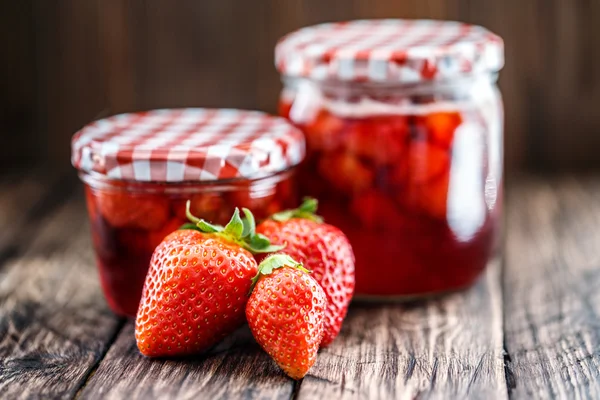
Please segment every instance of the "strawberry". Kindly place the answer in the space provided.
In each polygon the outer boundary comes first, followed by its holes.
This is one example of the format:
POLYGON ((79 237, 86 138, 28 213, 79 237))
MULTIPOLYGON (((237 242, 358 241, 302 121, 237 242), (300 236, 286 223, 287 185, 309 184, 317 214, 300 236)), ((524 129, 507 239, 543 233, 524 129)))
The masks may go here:
POLYGON ((96 194, 97 206, 101 214, 107 221, 112 226, 116 228, 137 228, 147 230, 158 230, 167 222, 170 212, 168 199, 158 196, 132 194, 124 192, 98 191, 96 194))
POLYGON ((328 301, 325 324, 325 331, 321 346, 328 346, 339 333, 354 291, 355 281, 354 269, 355 263, 353 251, 349 241, 342 231, 331 225, 323 223, 320 217, 315 214, 317 207, 317 201, 313 199, 306 199, 298 209, 283 211, 274 215, 269 219, 263 222, 257 227, 257 231, 269 238, 273 244, 285 245, 285 252, 300 262, 307 268, 313 271, 312 275, 324 290, 328 301))
POLYGON ((238 328, 244 322, 244 310, 252 277, 258 273, 257 264, 251 252, 262 252, 275 251, 282 248, 272 246, 264 236, 256 234, 253 215, 245 209, 246 220, 242 221, 237 208, 226 227, 212 225, 193 216, 189 210, 190 204, 188 201, 187 214, 193 224, 186 224, 190 229, 179 230, 167 236, 153 252, 136 318, 135 335, 140 353, 150 357, 188 355, 204 351, 238 328))
POLYGON ((324 323, 327 300, 324 291, 302 266, 286 254, 276 254, 268 257, 260 264, 258 272, 253 281, 254 286, 246 307, 246 316, 252 334, 260 345, 291 378, 300 379, 304 377, 315 361, 324 330, 324 323))

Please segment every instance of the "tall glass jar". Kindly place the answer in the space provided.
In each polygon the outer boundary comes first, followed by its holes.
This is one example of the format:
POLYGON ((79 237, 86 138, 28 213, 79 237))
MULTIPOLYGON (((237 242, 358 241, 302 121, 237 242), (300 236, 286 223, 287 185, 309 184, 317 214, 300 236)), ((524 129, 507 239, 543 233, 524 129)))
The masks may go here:
POLYGON ((179 109, 153 111, 119 115, 95 122, 83 128, 73 137, 73 163, 84 183, 93 243, 102 287, 109 306, 120 315, 135 316, 152 253, 163 238, 186 222, 185 209, 188 200, 193 214, 216 224, 226 224, 236 207, 250 208, 257 219, 265 218, 271 214, 298 205, 294 180, 295 167, 304 157, 304 139, 301 133, 283 119, 256 112, 229 110, 179 109))
POLYGON ((411 297, 459 289, 471 285, 482 271, 491 255, 499 226, 502 192, 502 101, 496 85, 497 72, 502 66, 502 40, 482 28, 453 22, 390 20, 366 20, 314 26, 292 33, 280 41, 276 50, 277 65, 283 76, 284 87, 280 99, 280 113, 302 129, 306 136, 308 148, 300 179, 301 191, 319 198, 321 211, 327 221, 341 227, 352 243, 356 257, 356 292, 357 296, 411 297))

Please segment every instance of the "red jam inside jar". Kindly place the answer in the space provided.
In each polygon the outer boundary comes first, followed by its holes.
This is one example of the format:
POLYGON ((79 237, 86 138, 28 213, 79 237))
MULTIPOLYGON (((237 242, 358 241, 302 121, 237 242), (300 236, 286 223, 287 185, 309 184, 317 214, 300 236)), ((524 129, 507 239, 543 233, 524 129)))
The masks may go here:
MULTIPOLYGON (((289 119, 305 133, 308 147, 307 156, 299 174, 301 193, 318 197, 320 212, 328 222, 340 227, 351 241, 356 257, 356 296, 361 297, 413 297, 461 289, 470 286, 482 272, 491 256, 499 227, 502 173, 502 105, 493 74, 465 75, 438 81, 423 77, 411 83, 382 81, 371 82, 369 74, 348 82, 348 70, 342 73, 334 68, 345 63, 343 45, 327 52, 327 38, 336 37, 347 25, 326 24, 310 28, 310 36, 302 40, 303 30, 283 38, 276 51, 278 66, 284 77, 284 86, 279 105, 279 114, 289 119), (318 80, 309 74, 320 66, 316 60, 327 64, 327 80, 320 72, 318 80), (315 59, 303 58, 304 70, 291 70, 305 51, 315 59), (304 46, 295 53, 290 50, 299 42, 304 46), (326 51, 327 57, 318 58, 318 51, 326 51), (330 31, 320 36, 319 30, 330 31), (313 49, 311 40, 318 41, 313 49)), ((359 60, 354 59, 355 73, 361 74, 359 60)), ((359 31, 370 21, 360 21, 359 31)), ((362 52, 352 51, 355 58, 362 52)), ((388 26, 386 34, 394 29, 388 26)))
POLYGON ((119 116, 96 122, 85 128, 74 139, 74 164, 80 171, 80 177, 84 183, 93 243, 103 292, 110 307, 118 315, 135 316, 151 256, 156 246, 169 234, 187 222, 185 211, 188 199, 193 214, 213 223, 226 224, 235 208, 249 208, 257 219, 265 218, 271 214, 298 205, 294 181, 295 165, 303 157, 304 141, 301 134, 282 119, 252 112, 237 112, 247 118, 246 123, 233 118, 230 109, 220 113, 216 110, 188 109, 184 110, 163 110, 119 116), (148 169, 138 168, 139 175, 148 172, 156 181, 125 179, 118 179, 108 176, 111 162, 115 162, 121 174, 131 178, 136 176, 127 174, 128 163, 139 161, 138 157, 157 161, 148 169), (143 151, 144 142, 160 136, 167 138, 164 145, 171 155, 171 159, 164 159, 161 150, 149 155, 143 151), (165 167, 187 172, 177 177, 173 175, 170 181, 159 181, 165 167), (265 154, 274 149, 278 149, 274 156, 290 156, 275 163, 265 161, 265 154), (120 150, 112 157, 105 154, 116 143, 120 144, 120 150), (123 144, 130 136, 136 136, 135 149, 123 144), (171 148, 182 145, 185 153, 172 153, 171 148), (152 117, 165 112, 172 115, 168 119, 152 117), (239 149, 240 154, 235 154, 236 150, 220 151, 231 145, 239 149), (201 140, 216 133, 221 134, 209 142, 201 140), (146 133, 149 125, 156 125, 156 132, 146 133), (280 141, 287 143, 285 149, 273 145, 280 141), (82 138, 88 136, 94 139, 81 145, 82 138), (193 148, 185 147, 185 141, 195 143, 193 148), (211 152, 219 153, 213 159, 205 155, 211 152), (215 163, 219 165, 220 173, 214 173, 215 163), (173 128, 182 125, 188 129, 181 135, 182 128, 173 128), (217 116, 205 117, 207 113, 215 112, 217 116), (249 165, 254 157, 260 162, 249 165), (237 160, 246 160, 243 168, 237 160), (137 133, 140 129, 144 136, 140 139, 137 133), (126 124, 118 124, 123 119, 129 120, 126 124), (196 176, 198 180, 190 180, 189 176, 196 176), (189 155, 197 153, 196 159, 189 155), (172 163, 169 167, 163 161, 172 163), (227 123, 231 119, 237 122, 227 123))

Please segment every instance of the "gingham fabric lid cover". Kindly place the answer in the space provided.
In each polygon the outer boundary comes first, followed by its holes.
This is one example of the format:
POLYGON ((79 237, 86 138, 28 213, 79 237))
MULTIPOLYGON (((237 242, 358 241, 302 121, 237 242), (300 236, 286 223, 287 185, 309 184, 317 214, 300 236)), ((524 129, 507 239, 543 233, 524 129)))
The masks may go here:
POLYGON ((457 22, 446 21, 387 19, 383 20, 360 20, 336 23, 328 23, 307 27, 291 33, 281 39, 275 49, 276 66, 283 75, 307 77, 317 80, 367 81, 376 82, 396 81, 410 83, 444 79, 470 74, 500 70, 504 63, 503 42, 500 37, 481 27, 457 22))
POLYGON ((72 164, 79 170, 98 173, 112 179, 140 181, 169 182, 196 181, 213 181, 235 178, 255 178, 281 171, 298 164, 305 156, 305 142, 302 133, 283 119, 258 112, 227 109, 211 109, 189 108, 185 109, 166 109, 117 115, 91 123, 76 133, 72 140, 72 164))

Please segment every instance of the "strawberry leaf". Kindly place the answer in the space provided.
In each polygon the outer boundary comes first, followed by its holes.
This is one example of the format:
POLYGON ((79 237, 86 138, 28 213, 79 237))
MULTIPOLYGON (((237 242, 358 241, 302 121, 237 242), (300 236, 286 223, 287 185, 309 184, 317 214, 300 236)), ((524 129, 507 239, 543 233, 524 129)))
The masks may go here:
POLYGON ((202 231, 200 232, 209 233, 214 233, 219 232, 224 228, 218 225, 214 225, 204 220, 200 220, 200 222, 198 222, 197 227, 202 231))
POLYGON ((179 227, 178 230, 192 230, 201 231, 196 224, 190 223, 188 222, 179 227))
POLYGON ((254 287, 261 277, 271 274, 275 269, 286 267, 295 268, 300 270, 306 273, 312 272, 303 267, 303 265, 295 260, 287 254, 283 253, 274 254, 264 259, 259 265, 257 274, 252 279, 252 284, 250 292, 251 293, 254 287))
POLYGON ((251 252, 256 253, 272 253, 284 249, 286 245, 272 245, 267 237, 259 233, 254 235, 249 239, 250 241, 251 252))
POLYGON ((299 211, 303 212, 312 213, 316 213, 318 206, 318 200, 314 198, 306 197, 303 200, 303 202, 298 209, 299 211))
POLYGON ((283 211, 273 214, 270 218, 273 220, 279 222, 284 222, 293 218, 307 219, 319 223, 323 223, 323 218, 316 213, 318 206, 318 201, 314 198, 306 197, 303 201, 299 208, 288 210, 283 211))
POLYGON ((237 239, 242 238, 242 234, 244 229, 244 225, 242 220, 240 217, 239 209, 236 207, 231 219, 225 227, 222 234, 228 235, 232 237, 237 239))
POLYGON ((272 253, 283 249, 286 245, 272 245, 267 237, 261 234, 256 234, 256 226, 254 217, 250 210, 246 208, 243 209, 244 215, 244 220, 240 216, 239 208, 236 208, 229 223, 224 227, 210 223, 193 215, 190 210, 190 202, 188 201, 186 208, 186 214, 191 223, 186 224, 186 229, 195 229, 207 234, 214 234, 238 245, 254 254, 259 253, 272 253))
POLYGON ((246 237, 250 236, 251 237, 255 234, 256 226, 255 220, 250 210, 246 208, 241 209, 244 213, 244 217, 243 221, 244 227, 242 235, 242 237, 246 237))
MULTIPOLYGON (((205 233, 214 233, 219 232, 224 229, 219 225, 214 225, 206 221, 195 216, 191 212, 191 202, 189 199, 186 204, 186 214, 187 218, 192 222, 185 225, 188 226, 193 224, 195 227, 195 229, 205 233)), ((189 227, 186 229, 194 229, 189 227)))
POLYGON ((186 203, 186 216, 190 222, 191 220, 191 222, 196 225, 201 222, 201 219, 198 218, 191 213, 191 200, 188 200, 186 203))

